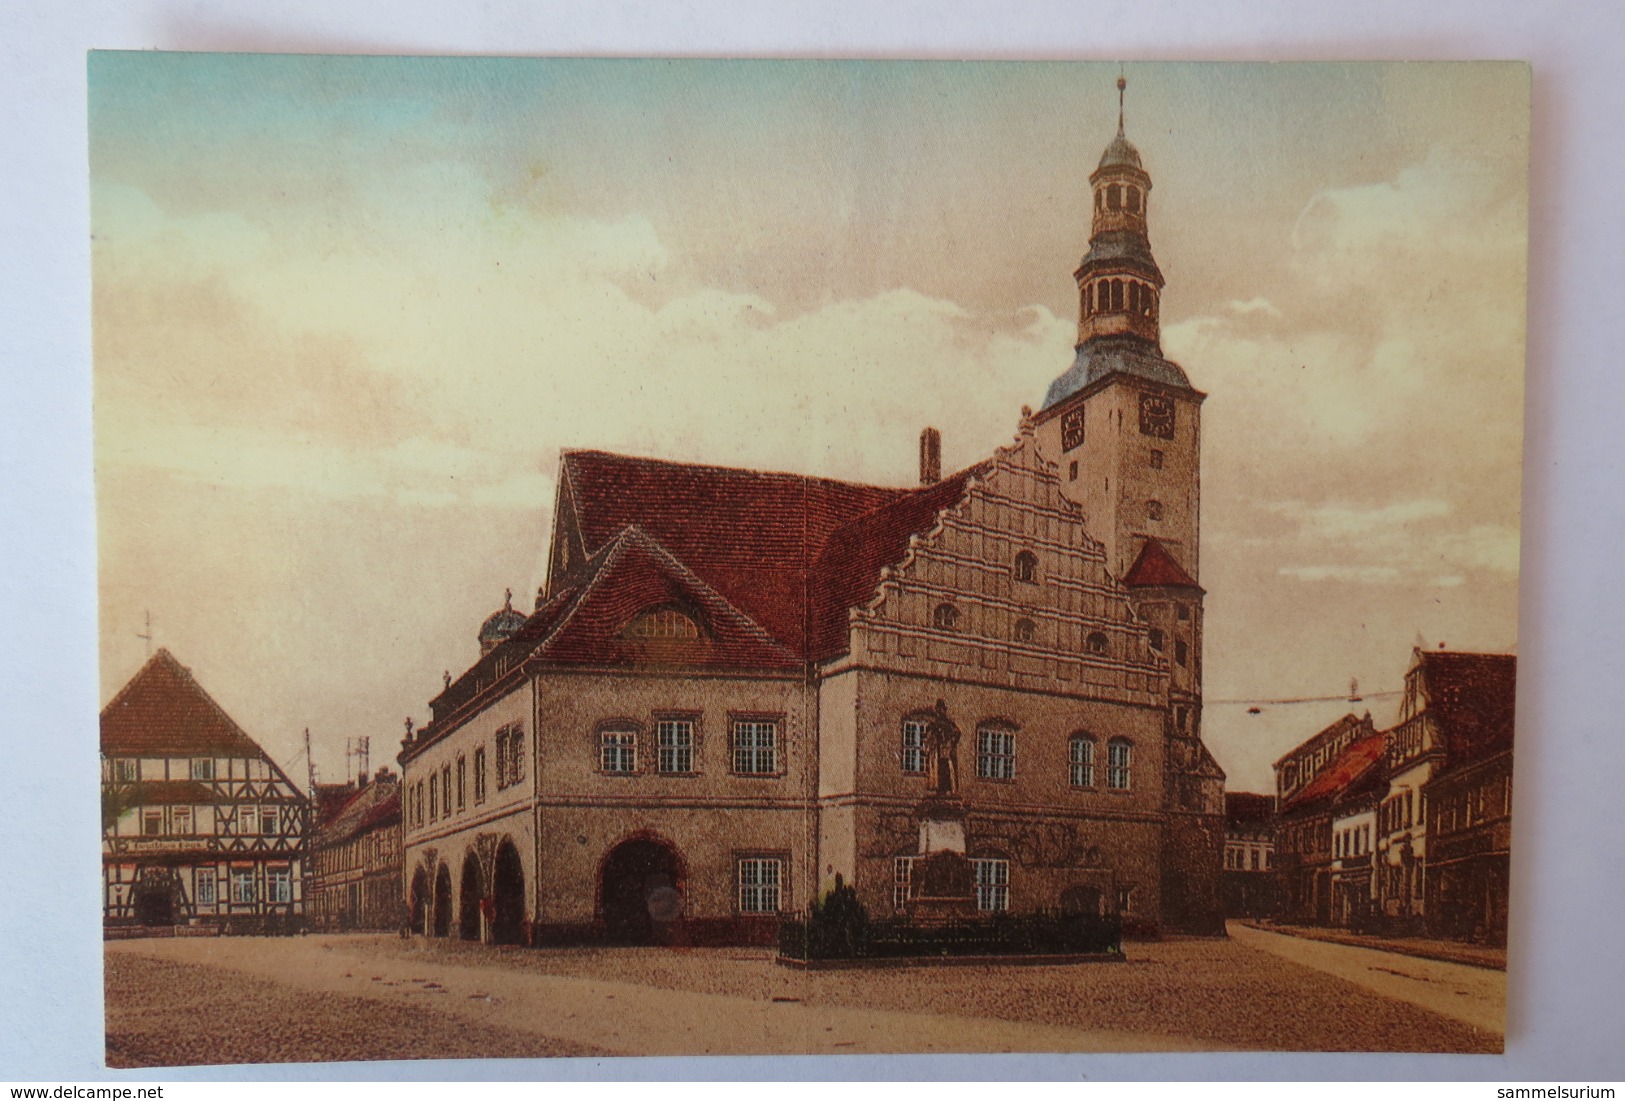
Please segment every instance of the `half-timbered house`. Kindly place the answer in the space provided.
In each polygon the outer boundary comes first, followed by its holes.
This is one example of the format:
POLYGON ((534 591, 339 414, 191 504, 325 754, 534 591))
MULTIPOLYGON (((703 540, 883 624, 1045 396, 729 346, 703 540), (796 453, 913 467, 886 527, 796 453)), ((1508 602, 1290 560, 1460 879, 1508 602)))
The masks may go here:
POLYGON ((333 800, 332 808, 319 817, 308 843, 311 880, 309 911, 312 924, 321 929, 348 930, 356 929, 393 930, 402 927, 405 917, 401 893, 401 807, 399 779, 390 770, 380 769, 370 781, 365 774, 346 786, 343 797, 333 800))
POLYGON ((293 929, 304 915, 304 834, 306 799, 272 758, 240 728, 168 651, 161 648, 105 707, 101 715, 104 922, 109 926, 211 925, 238 932, 293 929))

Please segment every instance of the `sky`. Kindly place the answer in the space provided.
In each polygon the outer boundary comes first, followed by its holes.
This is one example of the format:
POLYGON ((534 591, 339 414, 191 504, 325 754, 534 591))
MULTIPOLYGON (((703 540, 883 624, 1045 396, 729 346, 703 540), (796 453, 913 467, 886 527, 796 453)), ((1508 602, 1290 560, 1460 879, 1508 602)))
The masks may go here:
MULTIPOLYGON (((427 700, 477 656, 475 632, 511 587, 521 608, 543 580, 559 449, 578 447, 909 485, 921 426, 941 427, 947 468, 973 463, 1013 437, 1019 416, 1070 363, 1076 322, 1075 268, 1088 239, 1088 175, 1117 126, 1116 64, 603 61, 141 54, 92 54, 89 83, 96 462, 103 701, 141 666, 151 631, 284 766, 302 776, 305 727, 324 781, 344 777, 346 738, 370 737, 373 767, 392 763, 405 718, 427 719, 427 700)), ((1522 65, 1451 64, 1127 65, 1127 129, 1153 179, 1149 227, 1164 276, 1163 348, 1204 392, 1202 579, 1207 599, 1205 736, 1236 790, 1269 790, 1271 761, 1349 709, 1388 723, 1413 645, 1504 651, 1516 647, 1528 192, 1528 82, 1522 65), (1363 701, 1260 706, 1227 702, 1342 695, 1357 677, 1363 701)))

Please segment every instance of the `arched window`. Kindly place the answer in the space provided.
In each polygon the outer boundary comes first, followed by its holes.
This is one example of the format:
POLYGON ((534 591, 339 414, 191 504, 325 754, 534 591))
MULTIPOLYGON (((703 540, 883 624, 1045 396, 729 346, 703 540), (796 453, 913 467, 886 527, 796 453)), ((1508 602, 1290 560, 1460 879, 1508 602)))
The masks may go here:
POLYGON ((633 620, 624 631, 625 637, 641 639, 671 639, 692 640, 701 637, 699 627, 692 617, 683 610, 675 606, 665 606, 645 611, 633 620))
POLYGON ((1140 210, 1140 204, 1141 194, 1137 187, 1131 186, 1127 188, 1127 210, 1137 214, 1140 210))
POLYGON ((1029 551, 1024 550, 1015 555, 1014 566, 1015 577, 1018 581, 1033 582, 1037 581, 1038 560, 1036 555, 1029 551))
POLYGON ((1124 307, 1123 281, 1119 280, 1112 280, 1110 296, 1111 300, 1111 308, 1115 311, 1121 311, 1124 307))
POLYGON ((949 602, 937 605, 933 613, 933 622, 935 627, 945 630, 953 630, 957 629, 960 616, 959 610, 949 602))
POLYGON ((1108 189, 1107 198, 1108 208, 1112 211, 1117 211, 1121 209, 1122 201, 1122 186, 1117 184, 1111 184, 1108 189))
POLYGON ((1095 192, 1095 209, 1098 211, 1104 209, 1105 193, 1103 188, 1095 192))
POLYGON ((1113 790, 1129 790, 1132 785, 1132 745, 1126 738, 1114 738, 1108 743, 1107 786, 1113 790))
POLYGON ((1141 295, 1142 289, 1140 284, 1136 281, 1131 281, 1128 285, 1129 308, 1132 313, 1140 313, 1141 303, 1141 295))
POLYGON ((1095 741, 1093 737, 1083 734, 1073 735, 1070 741, 1070 782, 1073 787, 1093 787, 1095 783, 1095 741))
POLYGON ((1149 500, 1146 506, 1148 519, 1152 521, 1162 521, 1164 512, 1163 504, 1159 501, 1155 500, 1149 500))
POLYGON ((1106 655, 1110 646, 1106 634, 1096 631, 1089 634, 1085 642, 1085 648, 1088 653, 1096 655, 1106 655))
POLYGON ((1032 619, 1022 618, 1017 620, 1014 626, 1014 637, 1017 642, 1033 642, 1036 635, 1036 627, 1032 619))

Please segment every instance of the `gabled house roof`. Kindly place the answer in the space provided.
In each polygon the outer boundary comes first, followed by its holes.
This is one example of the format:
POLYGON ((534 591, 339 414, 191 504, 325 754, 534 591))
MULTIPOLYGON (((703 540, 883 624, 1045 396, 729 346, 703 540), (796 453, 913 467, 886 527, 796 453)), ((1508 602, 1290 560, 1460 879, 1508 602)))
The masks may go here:
POLYGON ((400 819, 400 792, 398 782, 384 781, 370 783, 351 794, 317 830, 312 841, 313 847, 322 848, 345 842, 377 826, 400 819))
POLYGON ((270 759, 194 679, 190 671, 173 657, 167 649, 160 648, 100 713, 101 752, 108 757, 170 756, 183 757, 231 756, 270 759))
POLYGON ((1153 537, 1148 537, 1135 560, 1123 578, 1123 584, 1130 588, 1159 586, 1200 588, 1196 581, 1184 570, 1160 541, 1153 537))
POLYGON ((1384 733, 1376 732, 1354 741, 1329 765, 1314 777, 1311 781, 1282 804, 1281 812, 1286 813, 1315 804, 1346 801, 1367 793, 1382 775, 1386 739, 1384 733))

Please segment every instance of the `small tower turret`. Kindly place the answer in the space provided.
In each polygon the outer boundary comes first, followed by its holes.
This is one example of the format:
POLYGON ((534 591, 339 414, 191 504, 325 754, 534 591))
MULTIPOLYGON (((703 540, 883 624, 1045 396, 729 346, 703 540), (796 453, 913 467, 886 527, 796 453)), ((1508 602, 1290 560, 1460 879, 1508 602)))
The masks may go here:
POLYGON ((1118 78, 1120 106, 1118 130, 1090 177, 1093 214, 1089 250, 1074 274, 1080 295, 1079 346, 1096 336, 1133 335, 1159 347, 1159 301, 1164 279, 1152 255, 1148 233, 1147 213, 1151 179, 1144 169, 1137 149, 1125 138, 1123 101, 1126 79, 1118 78))

